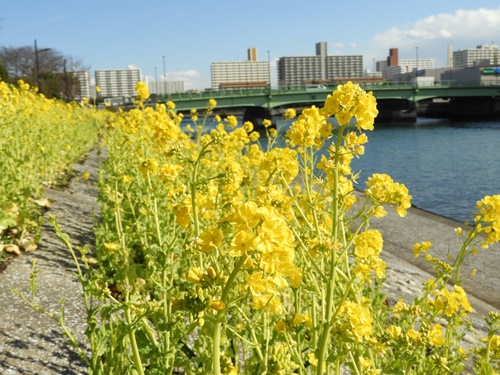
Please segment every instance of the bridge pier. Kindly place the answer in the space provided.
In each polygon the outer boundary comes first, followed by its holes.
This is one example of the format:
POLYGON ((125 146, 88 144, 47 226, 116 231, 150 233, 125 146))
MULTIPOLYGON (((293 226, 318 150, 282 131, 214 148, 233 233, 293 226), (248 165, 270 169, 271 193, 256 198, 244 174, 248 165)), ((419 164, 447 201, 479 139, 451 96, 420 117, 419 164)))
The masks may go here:
POLYGON ((252 122, 253 125, 257 128, 261 126, 264 119, 268 119, 272 121, 273 111, 274 110, 261 107, 248 107, 245 111, 243 115, 243 122, 248 121, 252 122))
POLYGON ((402 121, 416 121, 417 114, 416 111, 416 104, 412 101, 405 99, 382 99, 377 101, 377 107, 379 114, 375 120, 381 122, 402 121))
POLYGON ((500 116, 500 97, 457 97, 446 101, 430 102, 421 114, 424 117, 449 118, 491 117, 496 117, 500 116))

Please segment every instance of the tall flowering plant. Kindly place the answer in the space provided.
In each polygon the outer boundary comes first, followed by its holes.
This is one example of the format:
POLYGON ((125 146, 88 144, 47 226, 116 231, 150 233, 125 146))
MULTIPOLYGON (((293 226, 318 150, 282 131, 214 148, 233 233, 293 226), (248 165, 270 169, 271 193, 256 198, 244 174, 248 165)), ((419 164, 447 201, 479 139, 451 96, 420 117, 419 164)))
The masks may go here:
MULTIPOLYGON (((265 149, 258 144, 260 135, 249 122, 239 126, 233 115, 223 119, 213 113, 217 103, 209 99, 204 114, 192 109, 189 119, 175 112, 174 102, 120 113, 109 124, 104 136, 109 158, 102 167, 100 181, 102 222, 97 229, 96 266, 92 266, 87 252, 79 272, 87 302, 91 358, 85 357, 92 373, 172 374, 179 371, 188 374, 339 374, 348 369, 352 374, 413 373, 460 373, 474 354, 478 373, 490 374, 499 367, 498 315, 489 314, 490 334, 468 352, 462 345, 462 337, 469 328, 468 315, 472 310, 461 282, 460 265, 477 247, 497 241, 498 197, 488 197, 479 203, 474 228, 466 235, 457 229, 463 246, 451 263, 430 256, 430 242, 415 244, 415 256, 425 253, 436 269, 436 278, 423 284, 420 298, 389 306, 381 288, 385 280, 385 264, 381 257, 384 236, 369 223, 384 217, 391 206, 403 218, 412 201, 407 188, 384 174, 375 174, 368 179, 363 198, 354 192, 358 175, 351 167, 352 159, 362 156, 377 113, 375 97, 349 82, 328 95, 323 107, 305 108, 286 132, 286 147, 277 147, 280 134, 267 119, 263 124, 269 140, 265 149), (451 279, 456 283, 453 289, 446 286, 451 279)), ((289 120, 297 115, 292 109, 284 113, 289 120)), ((148 94, 139 90, 139 99, 145 99, 148 94)))

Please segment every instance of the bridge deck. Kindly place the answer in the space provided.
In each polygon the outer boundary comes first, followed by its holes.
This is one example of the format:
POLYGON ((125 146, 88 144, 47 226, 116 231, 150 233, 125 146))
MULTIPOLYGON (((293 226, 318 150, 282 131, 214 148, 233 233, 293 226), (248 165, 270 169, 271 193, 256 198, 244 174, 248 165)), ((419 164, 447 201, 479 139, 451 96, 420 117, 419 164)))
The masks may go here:
MULTIPOLYGON (((332 86, 325 89, 307 90, 303 88, 277 89, 257 88, 249 89, 206 90, 202 92, 191 92, 172 94, 164 99, 174 101, 177 110, 182 111, 189 110, 193 108, 200 110, 205 108, 209 98, 217 100, 217 108, 246 107, 259 107, 271 109, 278 107, 309 103, 323 103, 327 97, 336 87, 332 86)), ((474 84, 448 82, 442 81, 430 86, 426 85, 416 86, 406 82, 361 84, 360 86, 367 91, 372 91, 374 96, 379 100, 386 99, 397 99, 415 102, 427 99, 438 98, 471 97, 500 97, 500 85, 481 86, 474 84)))

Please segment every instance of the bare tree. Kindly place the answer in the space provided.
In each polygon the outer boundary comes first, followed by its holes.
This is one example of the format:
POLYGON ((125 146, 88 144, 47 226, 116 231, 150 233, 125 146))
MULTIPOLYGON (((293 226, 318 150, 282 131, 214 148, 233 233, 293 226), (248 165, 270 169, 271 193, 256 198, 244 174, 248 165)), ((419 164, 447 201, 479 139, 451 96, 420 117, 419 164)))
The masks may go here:
POLYGON ((36 46, 36 40, 34 46, 10 47, 5 46, 0 48, 0 58, 13 84, 21 78, 33 86, 37 86, 42 93, 49 97, 63 98, 69 100, 73 99, 78 88, 78 81, 72 72, 75 70, 81 70, 85 68, 82 60, 65 56, 57 50, 52 48, 43 48, 36 46))

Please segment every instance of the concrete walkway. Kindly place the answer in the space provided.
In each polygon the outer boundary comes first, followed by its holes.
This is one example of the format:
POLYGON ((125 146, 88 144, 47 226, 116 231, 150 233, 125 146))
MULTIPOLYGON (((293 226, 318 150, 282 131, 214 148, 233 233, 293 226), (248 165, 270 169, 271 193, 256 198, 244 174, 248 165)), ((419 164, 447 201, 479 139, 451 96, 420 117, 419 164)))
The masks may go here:
MULTIPOLYGON (((85 343, 86 316, 81 295, 81 286, 73 275, 75 267, 68 249, 56 238, 50 223, 45 223, 43 227, 42 239, 37 250, 31 253, 24 253, 12 261, 4 272, 0 274, 0 375, 18 375, 87 374, 86 366, 54 321, 45 315, 34 310, 12 292, 11 288, 17 289, 30 297, 29 285, 32 261, 37 258, 39 269, 37 280, 38 289, 37 293, 39 304, 58 316, 61 297, 65 299, 64 304, 66 316, 65 320, 67 327, 75 333, 79 341, 85 343)), ((97 178, 98 157, 94 151, 83 164, 74 165, 78 177, 84 171, 88 171, 92 174, 89 180, 74 179, 68 188, 61 191, 48 189, 46 195, 52 202, 52 206, 46 215, 55 215, 64 232, 70 235, 75 245, 93 244, 94 240, 92 230, 95 214, 99 213, 96 201, 97 192, 94 184, 97 178)))
MULTIPOLYGON (((68 250, 56 239, 50 225, 44 225, 42 240, 38 249, 32 253, 23 254, 14 260, 0 276, 0 375, 19 374, 33 375, 86 374, 85 365, 60 331, 56 323, 44 315, 33 310, 10 290, 15 288, 29 295, 29 278, 33 259, 37 259, 40 271, 38 277, 38 303, 57 315, 61 298, 65 298, 66 325, 75 332, 79 341, 85 343, 85 314, 81 297, 81 287, 73 275, 75 268, 68 250)), ((413 243, 427 240, 435 244, 430 251, 444 258, 449 250, 454 251, 459 247, 454 228, 461 224, 417 209, 410 209, 407 218, 398 218, 391 209, 387 218, 372 221, 371 227, 380 229, 384 236, 384 246, 383 257, 388 265, 388 281, 385 287, 389 299, 395 301, 402 297, 410 301, 419 293, 421 283, 430 278, 431 267, 422 259, 413 259, 413 243)), ((74 166, 79 176, 84 171, 89 171, 92 177, 88 180, 74 179, 69 187, 63 191, 47 190, 47 197, 54 203, 48 213, 56 216, 64 231, 70 235, 76 245, 92 244, 94 240, 92 230, 95 215, 99 215, 96 200, 97 191, 94 186, 97 174, 98 160, 96 153, 91 153, 83 165, 74 166)), ((464 275, 468 274, 473 267, 478 269, 477 275, 466 282, 472 305, 478 311, 474 316, 476 330, 484 327, 480 316, 500 307, 500 246, 495 246, 487 250, 481 250, 478 255, 468 260, 464 266, 464 275)))

